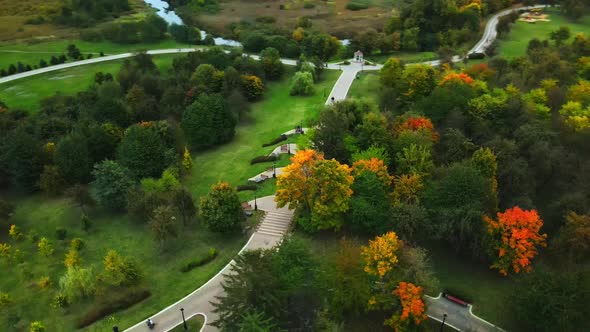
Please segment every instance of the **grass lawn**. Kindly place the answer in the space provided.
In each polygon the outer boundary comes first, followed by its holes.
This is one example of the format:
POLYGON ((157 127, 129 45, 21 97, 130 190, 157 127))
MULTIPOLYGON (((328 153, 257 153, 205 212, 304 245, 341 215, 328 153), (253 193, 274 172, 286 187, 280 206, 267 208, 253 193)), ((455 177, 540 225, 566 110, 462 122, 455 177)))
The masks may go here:
POLYGON ((43 59, 48 63, 52 55, 58 56, 62 54, 67 54, 67 46, 74 43, 80 50, 82 54, 93 53, 94 57, 98 56, 101 51, 106 55, 157 49, 169 49, 190 47, 194 47, 194 45, 181 44, 173 40, 168 39, 155 43, 123 44, 118 44, 106 41, 98 42, 87 42, 77 39, 71 39, 67 40, 55 40, 36 43, 6 43, 0 44, 0 68, 8 69, 10 64, 15 64, 19 61, 32 66, 39 65, 39 61, 43 59))
POLYGON ((398 58, 406 63, 413 63, 429 61, 438 59, 435 52, 399 52, 397 53, 372 55, 365 58, 366 60, 383 64, 391 57, 398 58))
POLYGON ((347 97, 354 98, 367 98, 375 102, 378 102, 379 98, 380 83, 379 80, 379 71, 364 71, 359 74, 359 78, 354 81, 348 93, 347 97))
MULTIPOLYGON (((263 148, 262 144, 271 141, 282 133, 291 129, 303 122, 305 127, 313 120, 317 119, 326 99, 322 92, 325 88, 329 92, 341 72, 335 71, 325 71, 323 80, 316 84, 316 95, 305 97, 289 97, 289 79, 284 79, 279 82, 269 84, 263 100, 252 105, 248 120, 241 123, 236 127, 236 135, 232 142, 200 153, 193 153, 193 161, 194 167, 191 177, 187 180, 187 185, 196 197, 207 193, 211 185, 219 181, 226 181, 233 185, 245 184, 247 179, 259 173, 272 166, 272 162, 250 165, 249 161, 256 156, 267 155, 275 148, 271 146, 263 148)), ((275 190, 271 180, 267 180, 260 189, 259 197, 272 194, 275 190)), ((239 194, 242 200, 254 199, 254 192, 246 191, 239 194)), ((282 155, 278 166, 284 165, 288 159, 287 155, 282 155)), ((289 77, 293 72, 289 71, 289 77)))
POLYGON ((189 331, 196 332, 200 331, 200 330, 204 323, 204 317, 201 315, 196 315, 186 320, 188 329, 186 331, 184 328, 183 324, 178 325, 173 329, 169 331, 171 332, 180 332, 189 331))
MULTIPOLYGON (((233 258, 246 241, 246 234, 224 235, 211 233, 198 223, 194 223, 181 230, 178 238, 170 241, 163 252, 151 236, 147 223, 131 221, 124 215, 109 215, 96 211, 91 212, 92 227, 89 233, 83 231, 79 220, 80 212, 65 199, 50 199, 38 195, 18 200, 17 210, 10 223, 17 224, 26 235, 46 236, 54 243, 55 252, 49 259, 36 252, 36 244, 27 239, 12 245, 22 251, 25 264, 18 267, 3 262, 0 271, 0 290, 9 292, 15 301, 15 308, 21 316, 21 321, 28 325, 30 321, 41 320, 49 331, 73 331, 75 320, 92 306, 93 300, 77 302, 63 312, 50 307, 51 300, 59 286, 59 278, 65 271, 63 260, 71 239, 77 237, 82 238, 85 245, 81 252, 83 266, 93 265, 95 274, 103 270, 102 260, 109 249, 116 249, 121 255, 135 258, 144 273, 144 283, 153 294, 141 303, 90 326, 86 331, 107 331, 113 324, 126 328, 176 301, 208 280, 233 258), (180 266, 186 261, 208 251, 211 246, 218 250, 218 257, 208 264, 186 273, 179 272, 180 266), (52 284, 51 289, 41 290, 35 283, 43 276, 49 276, 52 284), (55 232, 61 226, 69 231, 65 241, 56 240, 55 232)), ((10 316, 0 316, 0 326, 11 327, 20 323, 10 320, 10 316)), ((1 233, 0 242, 9 242, 5 231, 1 233)))
POLYGON ((569 26, 572 34, 572 38, 578 33, 582 32, 586 35, 590 35, 590 15, 585 16, 576 22, 571 21, 566 17, 560 14, 559 9, 548 9, 544 11, 549 15, 550 22, 537 22, 534 24, 518 21, 513 25, 509 34, 505 38, 500 40, 500 44, 498 50, 498 54, 507 58, 511 58, 525 55, 528 43, 531 39, 536 38, 542 40, 549 39, 551 32, 557 30, 561 26, 569 26))
MULTIPOLYGON (((58 92, 67 95, 72 95, 88 88, 94 82, 94 74, 99 71, 116 75, 120 68, 123 60, 117 60, 65 69, 38 75, 9 82, 0 84, 0 100, 7 104, 10 108, 26 110, 32 112, 37 112, 39 108, 39 102, 43 99, 51 96, 58 92)), ((171 67, 173 58, 183 55, 168 54, 170 55, 157 55, 152 58, 163 73, 171 67)))

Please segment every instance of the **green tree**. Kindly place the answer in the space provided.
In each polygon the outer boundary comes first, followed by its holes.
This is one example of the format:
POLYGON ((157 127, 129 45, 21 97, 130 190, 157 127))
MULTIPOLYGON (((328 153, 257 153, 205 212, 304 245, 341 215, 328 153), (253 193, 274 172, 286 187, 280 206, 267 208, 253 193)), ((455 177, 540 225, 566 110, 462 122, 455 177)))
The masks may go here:
POLYGON ((430 149, 428 147, 412 144, 407 148, 403 148, 402 151, 397 153, 395 159, 397 166, 397 174, 417 174, 421 176, 429 175, 434 166, 430 149))
POLYGON ((387 221, 390 213, 390 202, 388 189, 378 177, 375 173, 367 171, 355 176, 354 182, 352 187, 353 194, 350 199, 350 220, 353 225, 371 234, 380 234, 389 229, 387 221))
POLYGON ((84 215, 86 212, 84 207, 94 204, 92 197, 88 191, 87 187, 80 184, 75 184, 66 191, 66 195, 74 202, 76 206, 80 207, 84 215))
POLYGON ((30 328, 29 331, 32 332, 45 332, 46 330, 45 326, 39 321, 35 321, 30 324, 30 328))
POLYGON ((210 192, 206 196, 201 198, 199 205, 200 216, 209 229, 215 232, 229 232, 238 229, 244 220, 244 214, 241 206, 240 201, 234 188, 224 181, 211 186, 210 192))
POLYGON ((38 252, 47 257, 51 256, 54 252, 54 249, 53 245, 50 240, 45 237, 42 237, 37 244, 38 252))
POLYGON ((239 331, 246 332, 259 332, 276 331, 280 331, 277 326, 273 319, 266 317, 264 313, 255 311, 249 311, 243 314, 242 320, 238 325, 239 331))
POLYGON ((63 188, 64 181, 60 174, 57 166, 49 165, 45 165, 43 172, 40 177, 39 184, 39 188, 45 193, 49 195, 56 195, 60 193, 63 188))
POLYGON ((297 95, 306 96, 315 94, 314 93, 313 77, 311 73, 307 72, 296 72, 293 78, 290 89, 290 95, 294 96, 297 95))
POLYGON ((252 75, 243 75, 241 78, 241 88, 244 95, 248 101, 256 101, 262 98, 264 93, 265 87, 262 81, 258 76, 252 75))
POLYGON ((160 176, 163 170, 170 164, 174 157, 174 151, 166 145, 160 134, 156 125, 152 122, 147 122, 134 125, 128 128, 117 150, 117 160, 123 166, 129 169, 134 178, 139 179, 147 177, 153 177, 160 176))
POLYGON ((117 251, 113 250, 109 250, 103 261, 104 266, 104 270, 100 278, 111 285, 122 286, 134 286, 138 284, 142 277, 142 274, 137 263, 129 258, 121 257, 117 251))
POLYGON ((96 165, 93 174, 96 180, 92 183, 94 189, 93 194, 98 203, 109 209, 116 210, 120 210, 124 209, 127 203, 127 192, 133 187, 133 182, 130 177, 128 169, 120 165, 114 161, 106 160, 101 163, 96 165))
POLYGON ((281 61, 279 52, 276 48, 269 47, 260 52, 260 59, 266 78, 270 80, 276 80, 280 79, 284 72, 284 67, 281 61))
POLYGON ((174 205, 183 219, 183 223, 185 226, 189 224, 192 218, 196 215, 197 211, 196 207, 193 200, 192 194, 184 188, 180 188, 174 192, 172 200, 174 205))
POLYGON ((216 93, 221 91, 223 80, 223 72, 218 71, 215 67, 210 64, 200 64, 193 73, 191 77, 191 81, 196 87, 199 92, 210 93, 216 93))
POLYGON ((89 154, 87 141, 86 137, 79 133, 76 132, 61 138, 56 147, 55 158, 56 163, 59 167, 60 175, 69 183, 86 183, 90 180, 91 174, 91 167, 92 163, 90 154, 89 154))
POLYGON ((189 143, 194 147, 201 149, 230 141, 235 136, 235 130, 236 120, 231 113, 231 111, 225 102, 223 96, 217 94, 207 95, 203 94, 198 97, 196 101, 184 111, 182 121, 182 127, 189 143))
POLYGON ((555 41, 556 46, 559 47, 564 42, 568 39, 569 39, 571 35, 571 31, 569 27, 567 26, 560 26, 560 28, 550 33, 550 39, 555 41))
POLYGON ((27 190, 33 190, 37 183, 43 168, 41 163, 42 149, 42 144, 38 139, 28 133, 23 128, 18 128, 10 133, 0 145, 0 160, 7 172, 12 183, 17 186, 27 190))
POLYGON ((399 80, 401 79, 403 71, 403 65, 399 59, 391 57, 385 63, 380 71, 380 82, 383 87, 395 87, 399 80))
POLYGON ((156 239, 160 244, 162 247, 166 240, 173 237, 177 237, 178 233, 177 232, 176 218, 172 207, 167 205, 163 205, 165 206, 160 206, 154 209, 153 215, 150 221, 150 227, 153 234, 156 239))
POLYGON ((87 298, 94 294, 94 292, 96 285, 96 281, 95 276, 91 268, 72 267, 67 269, 65 274, 61 277, 59 282, 61 293, 65 295, 70 303, 82 298, 87 298))

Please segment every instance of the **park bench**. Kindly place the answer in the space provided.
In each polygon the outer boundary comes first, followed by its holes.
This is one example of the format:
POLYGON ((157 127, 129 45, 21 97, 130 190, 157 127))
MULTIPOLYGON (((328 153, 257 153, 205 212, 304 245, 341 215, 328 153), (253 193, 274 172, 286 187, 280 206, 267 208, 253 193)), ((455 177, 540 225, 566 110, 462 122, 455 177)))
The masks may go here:
POLYGON ((443 293, 443 297, 444 297, 448 300, 455 303, 460 305, 464 307, 468 307, 468 303, 458 298, 448 294, 443 293))

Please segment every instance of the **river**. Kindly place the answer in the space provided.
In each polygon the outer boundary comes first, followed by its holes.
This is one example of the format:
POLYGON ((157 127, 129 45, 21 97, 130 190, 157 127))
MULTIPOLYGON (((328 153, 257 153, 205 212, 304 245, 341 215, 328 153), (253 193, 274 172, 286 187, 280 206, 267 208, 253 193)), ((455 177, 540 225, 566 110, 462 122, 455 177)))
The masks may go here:
MULTIPOLYGON (((169 5, 167 2, 160 0, 145 0, 143 1, 152 7, 157 10, 157 15, 164 19, 169 25, 173 24, 182 25, 184 24, 182 20, 173 10, 169 10, 169 5)), ((242 45, 239 41, 217 37, 213 39, 215 40, 215 45, 230 46, 237 47, 241 47, 242 45)), ((201 34, 201 38, 203 39, 207 36, 207 32, 203 30, 200 30, 201 34)), ((350 41, 347 39, 341 41, 343 45, 348 45, 350 41)))

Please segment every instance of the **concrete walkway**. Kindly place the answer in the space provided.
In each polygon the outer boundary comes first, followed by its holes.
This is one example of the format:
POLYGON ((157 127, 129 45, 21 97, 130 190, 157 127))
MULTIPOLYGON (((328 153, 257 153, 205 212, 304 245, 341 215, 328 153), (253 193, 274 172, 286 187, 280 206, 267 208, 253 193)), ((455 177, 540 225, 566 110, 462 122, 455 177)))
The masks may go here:
MULTIPOLYGON (((271 178, 273 178, 273 174, 274 174, 272 167, 270 167, 270 168, 260 173, 255 176, 248 179, 248 181, 257 182, 261 182, 265 180, 259 181, 262 178, 266 179, 271 178)), ((282 171, 284 167, 277 167, 275 171, 276 171, 276 175, 279 176, 284 171, 282 171)))
MULTIPOLYGON (((216 320, 217 316, 212 312, 213 307, 209 301, 214 301, 216 296, 223 295, 223 289, 221 286, 225 274, 230 273, 232 265, 236 262, 232 260, 229 264, 224 267, 221 271, 206 283, 190 294, 176 303, 164 309, 160 312, 154 315, 147 317, 139 323, 124 331, 135 332, 165 332, 170 330, 182 323, 182 319, 180 308, 184 308, 185 317, 190 317, 196 314, 202 314, 205 318, 205 325, 200 331, 218 331, 218 329, 208 324, 216 320), (145 322, 148 318, 152 319, 156 325, 154 329, 150 330, 145 322)), ((247 243, 240 252, 241 253, 247 250, 262 249, 272 248, 280 242, 282 238, 289 228, 293 215, 293 211, 283 208, 277 208, 274 200, 274 196, 269 196, 257 199, 258 209, 267 212, 257 231, 252 235, 247 243)), ((250 201, 250 205, 254 206, 254 201, 250 201)))
POLYGON ((444 324, 458 331, 487 332, 505 332, 504 330, 476 316, 472 312, 472 306, 469 304, 467 308, 463 307, 448 300, 440 294, 436 298, 425 295, 424 298, 427 308, 426 313, 431 318, 438 321, 442 321, 444 313, 448 314, 444 324))

